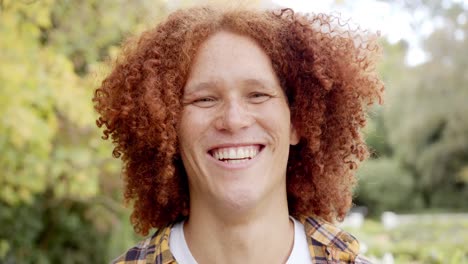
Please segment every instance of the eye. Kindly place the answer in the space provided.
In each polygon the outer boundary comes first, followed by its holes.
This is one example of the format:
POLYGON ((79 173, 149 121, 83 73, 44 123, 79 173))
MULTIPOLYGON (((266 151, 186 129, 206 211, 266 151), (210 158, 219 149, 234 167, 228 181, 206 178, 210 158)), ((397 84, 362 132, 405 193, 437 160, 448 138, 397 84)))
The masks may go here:
POLYGON ((271 98, 272 97, 268 94, 260 92, 254 92, 250 94, 249 93, 249 98, 250 102, 254 103, 255 104, 263 103, 264 102, 271 98))
POLYGON ((200 97, 202 98, 198 98, 192 101, 192 104, 199 107, 204 108, 208 108, 214 106, 216 103, 217 102, 215 98, 211 97, 200 97))

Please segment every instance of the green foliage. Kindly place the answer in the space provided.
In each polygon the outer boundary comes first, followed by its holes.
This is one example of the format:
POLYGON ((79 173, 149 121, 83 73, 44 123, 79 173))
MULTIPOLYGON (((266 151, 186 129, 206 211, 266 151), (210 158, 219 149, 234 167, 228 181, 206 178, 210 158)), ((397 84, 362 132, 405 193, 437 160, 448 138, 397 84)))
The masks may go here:
POLYGON ((410 209, 418 208, 422 207, 421 197, 414 193, 415 183, 411 174, 399 166, 398 162, 392 159, 386 158, 379 158, 379 159, 367 161, 358 172, 358 179, 359 181, 355 203, 359 205, 364 205, 369 206, 370 214, 376 216, 385 211, 406 211, 410 209))
MULTIPOLYGON (((464 117, 468 111, 467 67, 467 56, 460 56, 468 47, 466 39, 468 35, 468 23, 460 23, 458 18, 467 12, 459 3, 452 3, 448 8, 442 7, 440 1, 428 0, 407 4, 410 11, 423 9, 429 12, 425 19, 430 20, 432 16, 437 16, 444 23, 444 27, 436 27, 434 32, 422 42, 430 60, 416 67, 409 67, 404 64, 404 57, 407 50, 407 43, 401 42, 392 45, 383 41, 384 53, 384 60, 379 69, 386 84, 387 94, 384 107, 375 109, 371 114, 372 119, 366 133, 366 140, 373 152, 372 158, 377 159, 381 158, 390 159, 413 180, 412 194, 408 201, 416 201, 414 209, 418 209, 420 206, 464 210, 468 209, 468 179, 466 171, 468 164, 468 119, 464 117), (461 34, 466 35, 464 40, 456 37, 461 34)), ((389 204, 385 197, 380 200, 375 197, 371 200, 367 192, 368 188, 364 186, 359 193, 358 201, 370 206, 371 211, 380 211, 389 204)), ((364 169, 360 184, 367 185, 366 180, 373 180, 366 176, 369 170, 364 169)), ((377 174, 391 176, 386 173, 383 167, 377 174)), ((425 21, 416 21, 415 27, 419 26, 425 21)), ((375 180, 387 184, 392 180, 375 180)), ((398 208, 390 205, 387 210, 398 208)), ((400 186, 395 178, 395 186, 400 186)), ((377 169, 372 163, 370 167, 377 169)))
POLYGON ((133 236, 127 236, 127 240, 114 242, 111 250, 108 245, 114 228, 131 233, 131 228, 121 228, 122 219, 129 216, 119 205, 118 194, 121 188, 118 161, 110 159, 111 145, 102 143, 99 132, 94 123, 95 117, 91 101, 93 90, 97 85, 97 73, 90 70, 104 69, 101 62, 128 32, 141 30, 148 15, 158 13, 160 9, 147 8, 150 1, 139 1, 124 6, 118 1, 0 1, 0 60, 1 64, 0 71, 0 146, 2 154, 0 158, 0 224, 0 262, 13 263, 103 263, 114 257, 136 240, 133 236))
POLYGON ((388 141, 388 132, 386 131, 384 118, 382 114, 382 106, 376 106, 372 111, 367 125, 364 132, 366 143, 370 149, 371 157, 372 158, 388 157, 392 156, 392 149, 388 141))
MULTIPOLYGON (((384 111, 383 116, 388 134, 388 141, 395 154, 395 158, 401 162, 405 168, 412 172, 416 180, 419 191, 423 194, 426 206, 461 208, 467 208, 467 204, 462 201, 468 200, 468 182, 459 176, 468 164, 468 119, 464 117, 468 111, 468 105, 465 100, 468 96, 468 90, 466 86, 466 66, 468 62, 466 56, 460 56, 468 47, 468 42, 456 39, 456 31, 462 32, 468 36, 468 25, 456 23, 457 17, 467 11, 456 4, 448 9, 433 10, 440 15, 446 26, 435 31, 425 40, 425 47, 431 58, 428 62, 414 68, 400 67, 404 69, 398 77, 401 81, 396 82, 401 86, 392 86, 388 94, 388 106, 384 111)), ((434 7, 432 1, 427 1, 426 5, 434 7)))
POLYGON ((468 223, 466 216, 457 218, 448 216, 444 219, 415 219, 410 223, 402 224, 393 229, 387 230, 379 223, 371 220, 365 221, 362 229, 349 229, 348 231, 356 235, 360 242, 368 247, 365 255, 381 259, 385 253, 391 253, 395 259, 395 263, 430 263, 434 264, 451 263, 468 263, 468 249, 465 247, 468 242, 468 223))
POLYGON ((128 214, 119 209, 115 210, 115 205, 109 206, 108 201, 96 199, 90 201, 82 202, 65 199, 59 200, 44 195, 35 197, 32 204, 13 207, 0 204, 0 225, 7 228, 0 228, 0 263, 104 263, 120 254, 139 239, 133 233, 131 226, 128 222, 128 214))
POLYGON ((118 46, 129 32, 135 33, 143 30, 146 24, 151 24, 160 19, 161 15, 165 13, 165 5, 164 1, 159 1, 141 0, 135 1, 131 4, 127 1, 120 0, 116 1, 104 0, 106 1, 92 0, 85 1, 64 1, 60 4, 54 5, 51 11, 51 19, 55 22, 53 26, 43 31, 44 35, 43 40, 49 46, 53 47, 53 49, 65 55, 72 62, 77 73, 84 76, 90 69, 91 64, 105 59, 108 54, 109 47, 118 46))
POLYGON ((40 45, 39 41, 41 28, 51 25, 48 16, 54 1, 41 1, 32 6, 21 3, 11 3, 2 12, 0 27, 2 34, 0 49, 8 51, 2 54, 0 59, 5 66, 0 69, 0 81, 2 85, 0 92, 0 114, 2 118, 0 129, 2 137, 0 141, 4 154, 0 158, 2 173, 0 183, 4 189, 0 196, 0 201, 13 206, 23 203, 31 203, 33 195, 44 192, 47 187, 54 188, 57 193, 65 192, 70 195, 86 198, 96 195, 98 174, 92 168, 93 161, 89 156, 86 160, 83 155, 91 155, 86 145, 76 146, 70 137, 79 137, 83 143, 89 143, 91 132, 79 133, 90 129, 94 115, 90 105, 91 91, 82 88, 87 83, 77 77, 69 60, 62 54, 54 52, 50 47, 40 45), (69 173, 76 174, 64 179, 64 169, 69 173), (74 133, 61 133, 68 129, 74 129, 74 133), (80 185, 79 191, 72 188, 76 183, 80 185), (68 186, 66 191, 62 190, 64 185, 68 186), (38 12, 30 12, 35 7, 38 12))
MULTIPOLYGON (((105 263, 119 254, 132 243, 137 239, 133 236, 122 237, 123 230, 121 222, 130 227, 128 223, 119 219, 106 217, 105 212, 109 210, 98 201, 91 204, 84 202, 78 202, 70 200, 64 200, 58 201, 46 196, 37 196, 31 205, 14 207, 13 208, 0 204, 0 225, 9 227, 0 229, 0 240, 6 247, 0 256, 1 263, 105 263), (111 249, 108 245, 112 238, 114 244, 111 249), (98 217, 101 224, 95 225, 98 217)), ((126 234, 131 234, 131 230, 127 230, 126 234)), ((119 215, 128 217, 127 213, 119 215)))

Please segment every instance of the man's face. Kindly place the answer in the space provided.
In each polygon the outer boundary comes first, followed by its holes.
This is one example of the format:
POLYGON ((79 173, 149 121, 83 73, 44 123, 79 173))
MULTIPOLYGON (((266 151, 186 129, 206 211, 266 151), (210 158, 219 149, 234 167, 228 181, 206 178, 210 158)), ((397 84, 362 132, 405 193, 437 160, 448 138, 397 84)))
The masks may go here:
POLYGON ((273 201, 277 201, 278 196, 286 197, 286 169, 290 144, 298 143, 298 137, 290 122, 290 113, 285 96, 274 72, 269 57, 253 39, 232 33, 222 31, 214 34, 203 43, 197 53, 184 89, 183 100, 184 106, 178 130, 182 160, 188 176, 191 204, 196 203, 223 209, 242 211, 273 201))

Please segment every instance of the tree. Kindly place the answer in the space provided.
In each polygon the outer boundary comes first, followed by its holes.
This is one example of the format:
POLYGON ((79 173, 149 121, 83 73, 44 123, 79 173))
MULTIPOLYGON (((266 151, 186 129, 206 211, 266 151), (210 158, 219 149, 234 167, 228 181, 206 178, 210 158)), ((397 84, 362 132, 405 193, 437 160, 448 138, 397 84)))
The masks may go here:
MULTIPOLYGON (((101 143, 100 134, 94 123, 95 117, 91 100, 93 90, 97 86, 95 69, 106 70, 102 62, 129 32, 140 31, 149 20, 150 15, 154 18, 165 12, 162 2, 144 1, 133 1, 130 5, 123 1, 63 1, 45 0, 41 1, 0 1, 0 84, 0 146, 1 150, 0 161, 0 224, 0 263, 37 263, 62 262, 65 253, 69 263, 83 262, 99 263, 108 261, 108 242, 113 227, 118 229, 125 213, 118 204, 119 197, 114 194, 115 190, 120 189, 119 162, 110 158, 111 146, 101 143), (150 2, 157 8, 149 8, 150 2)), ((133 242, 128 240, 112 246, 119 252, 133 242)), ((116 251, 109 254, 115 257, 116 251)))
POLYGON ((388 100, 391 104, 386 109, 384 115, 390 144, 398 160, 415 175, 418 188, 424 195, 426 206, 450 208, 467 208, 465 202, 468 198, 468 183, 462 174, 468 166, 468 119, 464 116, 468 111, 468 105, 465 101, 468 97, 467 76, 468 57, 461 55, 468 49, 468 42, 459 36, 468 36, 468 26, 459 17, 466 16, 467 12, 460 3, 454 3, 450 6, 441 6, 439 1, 420 1, 418 7, 427 10, 430 16, 435 16, 443 23, 428 38, 423 41, 425 50, 429 56, 429 60, 425 63, 413 68, 405 67, 405 72, 400 72, 399 78, 405 80, 400 86, 388 91, 388 100))

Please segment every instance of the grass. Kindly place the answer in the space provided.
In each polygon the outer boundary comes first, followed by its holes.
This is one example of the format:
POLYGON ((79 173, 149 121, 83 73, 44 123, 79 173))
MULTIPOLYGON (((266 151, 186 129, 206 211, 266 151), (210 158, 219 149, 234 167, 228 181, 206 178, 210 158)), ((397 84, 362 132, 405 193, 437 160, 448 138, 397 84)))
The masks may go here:
POLYGON ((395 263, 430 264, 442 263, 457 264, 468 263, 468 220, 465 218, 459 218, 455 217, 434 221, 416 221, 409 223, 399 225, 392 229, 385 229, 381 223, 375 220, 366 220, 361 228, 343 228, 358 238, 365 255, 376 260, 382 259, 386 253, 392 253, 395 263))

